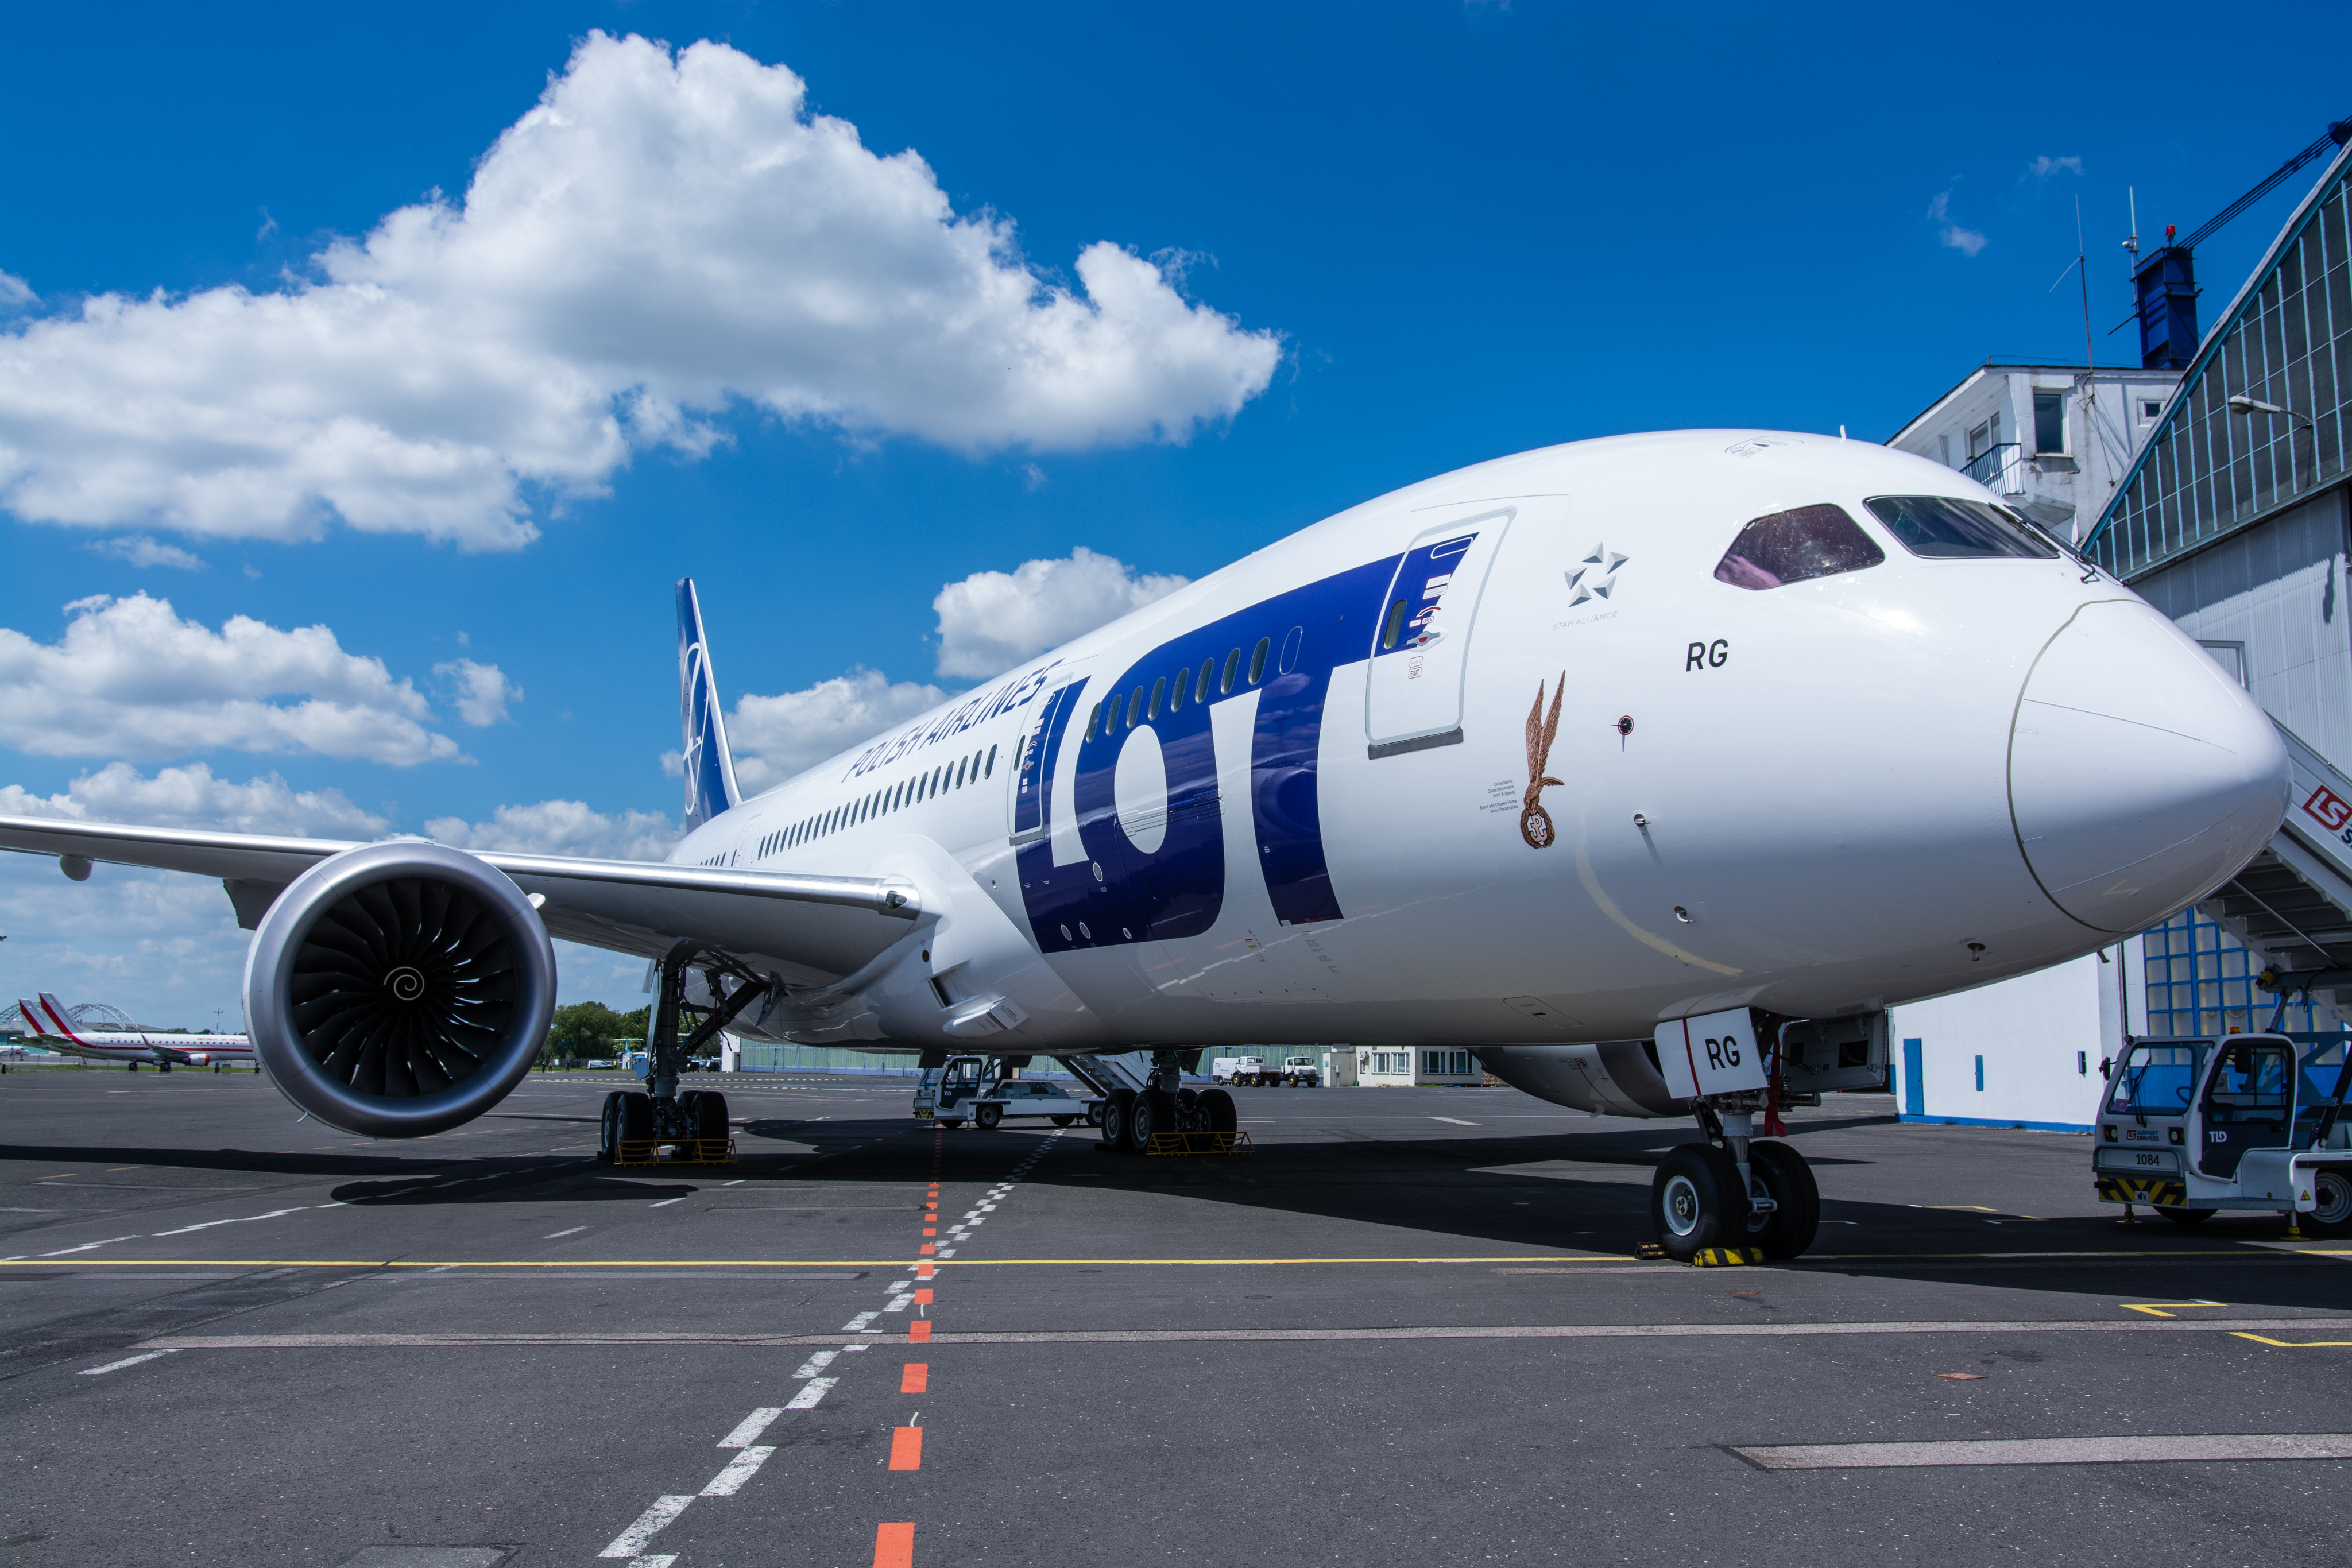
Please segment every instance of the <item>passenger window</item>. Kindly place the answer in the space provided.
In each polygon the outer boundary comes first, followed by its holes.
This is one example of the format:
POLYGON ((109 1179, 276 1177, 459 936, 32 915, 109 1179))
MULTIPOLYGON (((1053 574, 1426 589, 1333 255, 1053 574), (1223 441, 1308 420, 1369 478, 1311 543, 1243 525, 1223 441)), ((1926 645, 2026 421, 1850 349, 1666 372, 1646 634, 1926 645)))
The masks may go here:
POLYGON ((950 787, 960 789, 964 781, 965 769, 970 766, 970 759, 960 759, 950 787))
POLYGON ((1214 661, 1213 657, 1204 661, 1199 672, 1195 695, 1197 701, 1208 702, 1214 671, 1214 661))
POLYGON ((1141 714, 1145 695, 1143 688, 1139 685, 1132 692, 1127 706, 1125 717, 1125 727, 1132 729, 1141 714))
POLYGON ((1943 497, 1895 497, 1869 498, 1866 505, 1912 554, 1927 559, 2055 559, 2059 551, 2034 535, 2021 521, 1984 502, 1943 497))
POLYGON ((1382 628, 1381 645, 1383 650, 1393 650, 1398 644, 1409 608, 1406 599, 1399 599, 1391 606, 1382 628))
POLYGON ((1179 673, 1169 694, 1169 709, 1171 714, 1180 710, 1185 704, 1191 681, 1191 671, 1187 669, 1179 673))
POLYGON ((1166 678, 1162 677, 1155 681, 1150 701, 1147 716, 1155 719, 1159 716, 1167 685, 1166 678))
POLYGON ((1262 638, 1252 652, 1248 674, 1248 683, 1254 686, 1262 681, 1271 647, 1270 638, 1262 638))
POLYGON ((989 750, 986 767, 982 775, 983 779, 992 777, 992 770, 997 750, 996 746, 992 746, 989 750))
POLYGON ((1241 657, 1240 649, 1234 648, 1229 653, 1222 673, 1221 694, 1230 694, 1234 688, 1241 657))
POLYGON ((1714 570, 1716 580, 1748 590, 1760 591, 1882 564, 1885 554, 1840 507, 1822 503, 1755 518, 1742 529, 1714 570))
POLYGON ((1092 710, 1086 734, 1086 738, 1090 740, 1096 738, 1100 732, 1100 722, 1104 705, 1098 702, 1092 710))

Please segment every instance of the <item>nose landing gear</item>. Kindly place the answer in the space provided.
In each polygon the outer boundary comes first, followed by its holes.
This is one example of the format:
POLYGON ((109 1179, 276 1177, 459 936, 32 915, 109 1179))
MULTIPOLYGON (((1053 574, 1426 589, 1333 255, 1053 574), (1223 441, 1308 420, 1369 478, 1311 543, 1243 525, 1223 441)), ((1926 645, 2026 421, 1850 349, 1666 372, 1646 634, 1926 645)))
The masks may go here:
POLYGON ((1708 1141, 1676 1146, 1659 1164, 1652 1180, 1650 1216, 1665 1256, 1685 1262, 1710 1249, 1755 1248, 1769 1260, 1800 1257, 1814 1240, 1821 1219, 1818 1187, 1803 1157, 1789 1144, 1751 1138, 1755 1106, 1744 1095, 1701 1102, 1696 1114, 1708 1141))

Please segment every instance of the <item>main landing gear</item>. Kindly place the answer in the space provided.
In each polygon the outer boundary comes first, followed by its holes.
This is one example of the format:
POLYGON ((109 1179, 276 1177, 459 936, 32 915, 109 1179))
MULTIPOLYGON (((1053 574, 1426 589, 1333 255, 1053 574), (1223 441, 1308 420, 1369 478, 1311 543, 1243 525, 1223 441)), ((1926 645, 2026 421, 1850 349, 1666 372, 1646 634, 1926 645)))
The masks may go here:
POLYGON ((727 1164, 734 1160, 725 1096, 711 1091, 677 1092, 677 1076, 687 1061, 754 1001, 768 993, 770 984, 722 959, 705 967, 706 982, 716 1004, 683 1040, 679 1034, 681 1014, 690 1009, 685 998, 686 980, 699 950, 692 941, 681 941, 661 960, 659 994, 652 1013, 645 1092, 616 1092, 607 1094, 601 1113, 597 1160, 609 1165, 655 1164, 661 1147, 671 1147, 673 1163, 727 1164))
POLYGON ((1701 1102, 1696 1115, 1709 1141, 1678 1145, 1656 1167, 1651 1188, 1651 1218, 1666 1256, 1685 1262, 1710 1249, 1756 1249, 1774 1260, 1800 1257, 1813 1242, 1821 1218, 1818 1188, 1804 1158, 1787 1144, 1752 1138, 1757 1095, 1731 1095, 1701 1102))
POLYGON ((1148 1086, 1139 1091, 1118 1085, 1108 1092, 1100 1115, 1105 1147, 1114 1152, 1147 1153, 1154 1135, 1162 1132, 1233 1133, 1238 1129, 1237 1109, 1230 1093, 1220 1088, 1199 1091, 1181 1086, 1181 1068, 1175 1050, 1155 1051, 1148 1086))

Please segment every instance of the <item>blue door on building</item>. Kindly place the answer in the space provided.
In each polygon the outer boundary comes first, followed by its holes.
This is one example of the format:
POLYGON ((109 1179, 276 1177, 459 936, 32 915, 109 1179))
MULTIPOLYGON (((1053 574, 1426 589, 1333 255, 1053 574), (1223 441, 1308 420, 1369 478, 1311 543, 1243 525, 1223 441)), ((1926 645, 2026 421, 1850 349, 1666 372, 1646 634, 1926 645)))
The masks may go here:
POLYGON ((1911 1116, 1924 1116, 1923 1061, 1923 1043, 1920 1039, 1913 1038, 1903 1040, 1903 1113, 1911 1116))

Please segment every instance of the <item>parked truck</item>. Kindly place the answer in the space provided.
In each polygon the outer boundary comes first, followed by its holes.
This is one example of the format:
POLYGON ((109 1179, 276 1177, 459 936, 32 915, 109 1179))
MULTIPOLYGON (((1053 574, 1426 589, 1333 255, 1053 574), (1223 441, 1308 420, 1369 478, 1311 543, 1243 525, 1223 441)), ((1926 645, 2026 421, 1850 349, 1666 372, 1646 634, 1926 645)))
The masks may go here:
POLYGON ((1211 1077, 1215 1083, 1240 1086, 1319 1086, 1322 1078, 1317 1060, 1313 1056, 1298 1055, 1286 1057, 1278 1066, 1271 1066, 1261 1057, 1213 1058, 1211 1077))

